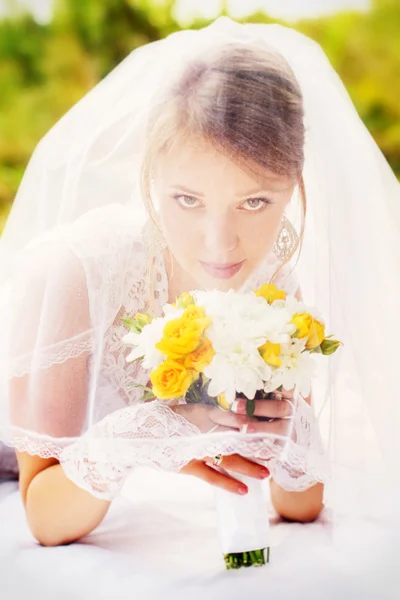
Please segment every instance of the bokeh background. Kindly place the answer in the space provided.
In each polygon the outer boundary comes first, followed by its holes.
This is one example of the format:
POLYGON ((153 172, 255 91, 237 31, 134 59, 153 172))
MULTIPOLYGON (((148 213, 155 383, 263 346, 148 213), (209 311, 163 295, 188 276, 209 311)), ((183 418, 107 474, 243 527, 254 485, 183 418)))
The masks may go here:
POLYGON ((400 179, 400 0, 232 0, 228 1, 216 0, 0 0, 0 234, 7 217, 25 168, 36 143, 61 116, 133 49, 148 42, 156 40, 182 28, 200 28, 223 13, 241 22, 278 22, 292 27, 316 40, 322 47, 345 84, 358 112, 380 147, 396 174, 400 179))

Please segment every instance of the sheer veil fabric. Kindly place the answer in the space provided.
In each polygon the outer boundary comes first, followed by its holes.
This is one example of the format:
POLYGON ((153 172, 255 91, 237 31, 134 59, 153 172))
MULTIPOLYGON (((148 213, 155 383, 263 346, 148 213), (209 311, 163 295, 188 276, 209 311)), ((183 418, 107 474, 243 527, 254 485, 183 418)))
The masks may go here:
MULTIPOLYGON (((115 497, 127 473, 139 464, 177 471, 192 458, 237 452, 250 457, 269 459, 274 474, 286 489, 301 490, 320 480, 326 484, 325 504, 332 509, 334 540, 342 543, 351 522, 366 528, 374 519, 390 527, 399 522, 397 509, 400 492, 400 415, 397 379, 400 283, 400 192, 395 176, 357 114, 345 88, 318 44, 297 32, 279 25, 239 24, 222 17, 201 31, 183 31, 134 51, 51 129, 38 145, 27 168, 0 244, 0 362, 0 437, 6 444, 44 457, 57 456, 69 477, 99 497, 115 497), (292 294, 300 287, 305 302, 321 311, 328 328, 344 345, 336 355, 320 363, 313 385, 311 406, 300 400, 286 432, 255 434, 204 430, 171 409, 173 403, 139 401, 140 393, 132 384, 147 384, 149 374, 138 363, 126 364, 127 349, 120 340, 127 331, 120 317, 152 308, 160 314, 168 298, 168 275, 164 250, 148 241, 147 225, 151 216, 144 200, 143 169, 148 154, 154 114, 163 115, 178 85, 205 61, 212 77, 214 56, 229 55, 230 48, 251 50, 263 56, 273 56, 279 69, 292 73, 301 91, 304 128, 304 159, 301 169, 307 201, 303 242, 295 257, 282 268, 276 256, 268 252, 243 284, 243 291, 270 280, 292 294)), ((296 186, 286 212, 297 231, 301 231, 300 189, 296 186)), ((233 118, 221 95, 219 119, 225 123, 233 118)), ((278 145, 290 144, 290 139, 279 139, 278 145)))

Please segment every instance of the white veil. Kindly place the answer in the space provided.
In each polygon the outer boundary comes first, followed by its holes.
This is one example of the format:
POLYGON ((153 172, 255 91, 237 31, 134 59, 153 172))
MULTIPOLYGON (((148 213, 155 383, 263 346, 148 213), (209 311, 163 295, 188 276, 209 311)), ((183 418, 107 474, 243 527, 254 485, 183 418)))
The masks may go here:
MULTIPOLYGON (((107 466, 111 479, 141 463, 176 469, 192 458, 239 451, 248 456, 263 456, 263 448, 273 449, 278 465, 282 448, 271 443, 274 436, 200 432, 181 416, 168 424, 168 408, 157 402, 120 408, 119 419, 98 402, 117 394, 117 388, 102 380, 105 334, 116 321, 138 275, 131 259, 146 261, 136 241, 148 217, 143 201, 140 175, 146 147, 149 117, 190 61, 209 50, 233 43, 280 53, 292 69, 303 96, 305 134, 303 178, 307 199, 304 240, 295 270, 306 303, 318 307, 330 330, 345 346, 334 356, 322 362, 313 386, 312 407, 315 420, 305 455, 294 443, 291 467, 309 471, 308 485, 317 480, 326 482, 326 503, 332 510, 337 533, 349 519, 366 524, 371 517, 393 527, 400 490, 400 415, 397 379, 398 310, 400 295, 400 195, 398 181, 356 112, 344 87, 317 43, 292 30, 278 25, 239 24, 222 17, 204 30, 180 32, 136 50, 58 122, 37 146, 18 193, 0 244, 0 359, 0 437, 8 444, 41 456, 55 456, 63 463, 67 474, 99 496, 105 484, 100 475, 95 487, 74 474, 81 455, 88 462, 107 466), (325 449, 321 454, 319 434, 325 449)), ((297 193, 292 200, 292 223, 300 230, 297 193)), ((144 294, 145 280, 140 280, 139 293, 144 294)))

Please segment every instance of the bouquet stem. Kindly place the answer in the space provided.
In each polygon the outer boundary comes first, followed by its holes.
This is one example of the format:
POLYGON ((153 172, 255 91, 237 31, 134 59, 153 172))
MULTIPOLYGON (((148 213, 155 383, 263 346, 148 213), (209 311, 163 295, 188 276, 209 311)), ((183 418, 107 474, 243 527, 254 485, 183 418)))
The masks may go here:
POLYGON ((229 553, 224 555, 225 564, 227 569, 237 569, 243 567, 256 566, 260 566, 264 565, 269 562, 270 548, 268 547, 263 549, 246 552, 236 553, 229 553))

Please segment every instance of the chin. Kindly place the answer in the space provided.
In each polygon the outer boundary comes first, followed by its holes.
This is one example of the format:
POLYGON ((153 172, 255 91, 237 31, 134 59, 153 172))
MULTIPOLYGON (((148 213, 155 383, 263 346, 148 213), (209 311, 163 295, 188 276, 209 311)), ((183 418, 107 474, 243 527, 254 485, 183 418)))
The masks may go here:
POLYGON ((249 273, 239 273, 232 277, 222 279, 218 277, 206 276, 205 277, 203 272, 202 274, 195 278, 199 289, 206 290, 215 290, 223 292, 227 292, 231 289, 235 290, 239 290, 243 285, 249 276, 249 273))

